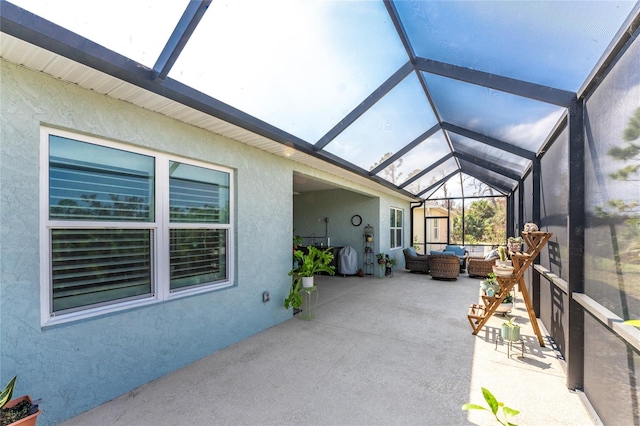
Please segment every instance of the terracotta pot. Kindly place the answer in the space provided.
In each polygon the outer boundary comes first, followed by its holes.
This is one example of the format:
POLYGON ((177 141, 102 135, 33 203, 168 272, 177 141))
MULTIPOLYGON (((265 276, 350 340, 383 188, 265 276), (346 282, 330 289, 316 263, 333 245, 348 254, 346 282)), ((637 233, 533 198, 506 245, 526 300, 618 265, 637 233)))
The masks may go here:
MULTIPOLYGON (((39 408, 35 413, 15 422, 9 424, 8 426, 34 426, 36 423, 38 415, 40 415, 41 411, 39 408)), ((29 395, 25 395, 18 398, 13 399, 6 404, 3 408, 9 408, 14 406, 27 399, 31 403, 31 399, 29 395)))

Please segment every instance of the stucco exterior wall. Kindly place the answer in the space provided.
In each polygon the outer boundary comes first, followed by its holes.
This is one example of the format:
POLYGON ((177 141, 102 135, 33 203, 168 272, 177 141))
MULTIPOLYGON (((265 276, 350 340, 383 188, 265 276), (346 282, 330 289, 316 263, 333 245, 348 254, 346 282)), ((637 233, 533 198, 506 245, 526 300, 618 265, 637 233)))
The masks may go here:
POLYGON ((1 138, 0 239, 1 322, 2 384, 18 374, 16 395, 27 393, 43 400, 40 424, 53 424, 117 396, 291 317, 280 302, 287 295, 289 283, 292 174, 291 163, 278 157, 145 110, 1 61, 1 138), (40 327, 39 224, 39 131, 41 124, 174 154, 236 169, 236 283, 231 288, 45 329, 40 327), (271 302, 262 304, 262 291, 271 292, 271 302))
POLYGON ((331 218, 332 245, 349 245, 350 217, 359 212, 363 217, 363 226, 371 221, 388 252, 388 231, 380 233, 380 225, 388 226, 389 206, 405 208, 405 242, 409 241, 408 202, 373 191, 365 209, 344 205, 356 199, 367 200, 367 189, 321 171, 296 163, 132 105, 0 60, 1 83, 0 160, 0 381, 4 384, 17 373, 16 395, 26 394, 43 399, 40 425, 55 424, 292 317, 291 311, 284 309, 282 302, 289 291, 294 202, 292 192, 293 170, 338 183, 344 187, 354 186, 359 196, 345 190, 333 191, 331 210, 318 216, 331 218), (42 125, 211 163, 234 169, 235 187, 235 282, 233 287, 51 327, 41 327, 40 308, 40 226, 39 222, 40 190, 40 129, 42 125), (262 304, 262 291, 270 291, 272 301, 262 304))

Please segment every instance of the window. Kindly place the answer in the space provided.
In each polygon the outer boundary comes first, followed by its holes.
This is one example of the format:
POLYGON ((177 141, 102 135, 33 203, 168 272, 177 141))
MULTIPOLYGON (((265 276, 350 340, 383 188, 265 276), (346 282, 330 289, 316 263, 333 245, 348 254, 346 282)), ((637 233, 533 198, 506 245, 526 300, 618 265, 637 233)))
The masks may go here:
POLYGON ((403 247, 403 210, 396 208, 390 208, 390 247, 391 249, 403 247))
POLYGON ((43 325, 159 301, 231 285, 232 280, 229 261, 231 226, 231 171, 143 150, 133 150, 117 144, 42 128, 43 166, 42 187, 46 193, 41 211, 42 235, 42 309, 43 325))

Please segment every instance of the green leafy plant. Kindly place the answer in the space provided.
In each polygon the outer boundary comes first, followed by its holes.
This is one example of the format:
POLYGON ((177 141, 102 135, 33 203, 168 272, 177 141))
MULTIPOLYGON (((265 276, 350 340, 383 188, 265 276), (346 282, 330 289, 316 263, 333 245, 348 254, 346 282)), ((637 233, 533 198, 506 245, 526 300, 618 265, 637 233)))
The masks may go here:
POLYGON ((380 253, 376 254, 377 260, 378 258, 378 263, 386 263, 386 255, 383 253, 380 253), (382 261, 384 262, 381 262, 382 261))
POLYGON ((299 293, 300 289, 301 279, 300 278, 296 278, 293 283, 288 296, 284 301, 284 306, 286 309, 295 308, 301 308, 303 301, 302 297, 299 293))
POLYGON ((521 243, 521 245, 524 241, 522 237, 509 237, 507 241, 509 242, 507 243, 521 243))
POLYGON ((506 317, 510 319, 502 324, 511 328, 519 328, 520 326, 520 325, 514 322, 515 318, 516 317, 506 317))
POLYGON ((483 387, 482 391, 484 398, 487 403, 489 408, 484 407, 480 405, 469 403, 463 405, 461 410, 479 410, 488 411, 492 413, 500 424, 506 426, 517 426, 508 420, 520 413, 518 411, 505 406, 503 402, 499 402, 489 390, 483 387), (504 419, 503 422, 498 415, 501 408, 504 419))
POLYGON ((17 380, 17 376, 13 376, 15 377, 9 381, 0 395, 0 409, 4 407, 12 398, 16 380, 17 380))
POLYGON ((331 275, 335 275, 335 266, 329 266, 334 257, 332 252, 332 248, 321 250, 309 245, 307 254, 300 250, 296 250, 294 253, 294 257, 298 262, 298 266, 290 271, 288 275, 292 276, 296 274, 303 277, 311 277, 320 272, 325 272, 331 275))
POLYGON ((512 303, 513 301, 513 295, 510 293, 508 293, 503 300, 502 303, 512 303))
POLYGON ((387 255, 385 259, 386 261, 386 265, 390 267, 393 267, 397 265, 397 259, 388 255, 387 255))

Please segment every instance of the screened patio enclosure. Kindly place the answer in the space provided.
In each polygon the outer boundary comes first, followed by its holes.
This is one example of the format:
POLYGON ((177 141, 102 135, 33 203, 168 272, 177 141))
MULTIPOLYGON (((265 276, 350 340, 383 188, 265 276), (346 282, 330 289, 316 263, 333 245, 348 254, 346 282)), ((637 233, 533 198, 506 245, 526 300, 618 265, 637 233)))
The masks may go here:
MULTIPOLYGON (((443 212, 426 214, 426 206, 437 205, 446 209, 448 242, 492 245, 520 232, 524 223, 532 221, 554 235, 528 280, 536 311, 567 364, 567 387, 584 391, 585 398, 605 424, 640 424, 637 372, 640 367, 640 331, 621 321, 640 318, 640 69, 640 2, 634 1, 258 1, 73 1, 1 0, 0 43, 2 59, 281 156, 411 200, 413 211, 423 209, 422 220, 445 217, 443 212), (479 196, 489 204, 501 204, 507 229, 490 237, 472 234, 459 213, 451 214, 451 202, 467 214, 479 196)), ((426 227, 420 244, 442 243, 442 230, 427 237, 426 227)))

